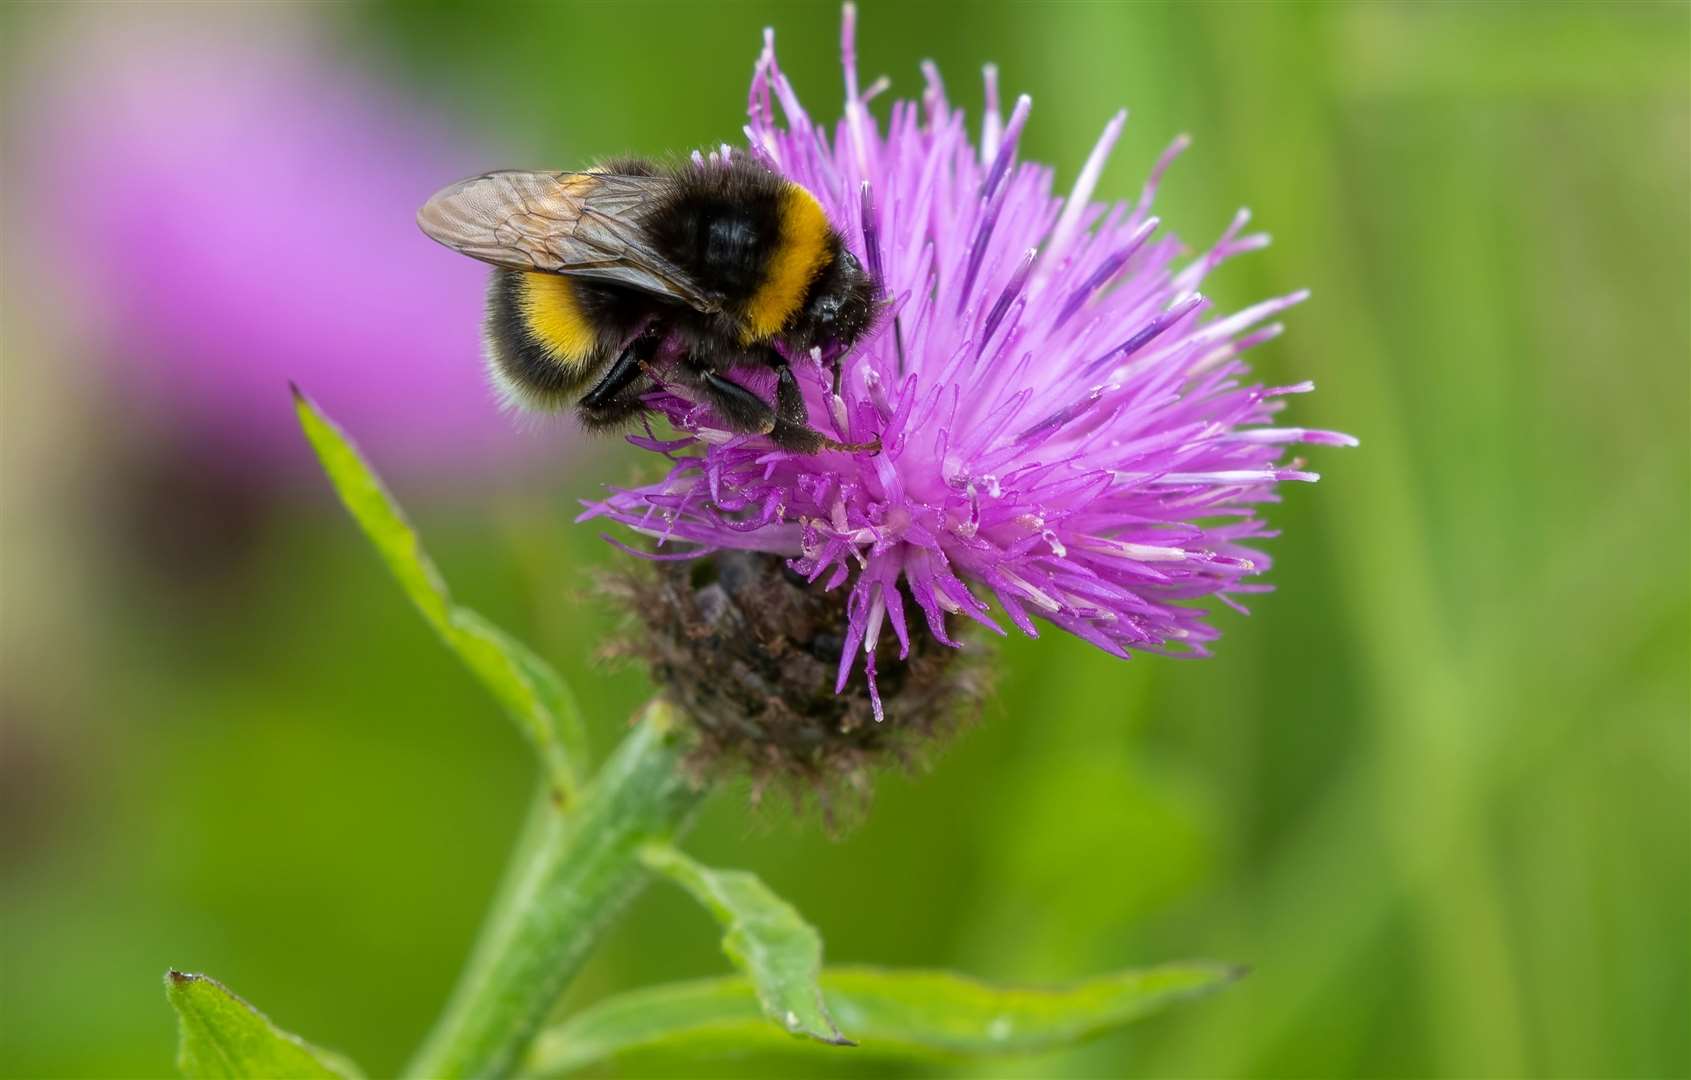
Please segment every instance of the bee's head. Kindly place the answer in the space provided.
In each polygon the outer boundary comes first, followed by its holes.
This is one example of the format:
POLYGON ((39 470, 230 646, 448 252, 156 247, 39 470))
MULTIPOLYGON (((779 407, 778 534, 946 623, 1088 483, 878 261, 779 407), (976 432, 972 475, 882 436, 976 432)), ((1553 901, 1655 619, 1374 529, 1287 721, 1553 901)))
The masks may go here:
POLYGON ((807 350, 814 346, 848 348, 873 327, 883 305, 879 301, 879 285, 850 251, 841 246, 837 255, 813 283, 800 313, 787 337, 798 348, 807 350))

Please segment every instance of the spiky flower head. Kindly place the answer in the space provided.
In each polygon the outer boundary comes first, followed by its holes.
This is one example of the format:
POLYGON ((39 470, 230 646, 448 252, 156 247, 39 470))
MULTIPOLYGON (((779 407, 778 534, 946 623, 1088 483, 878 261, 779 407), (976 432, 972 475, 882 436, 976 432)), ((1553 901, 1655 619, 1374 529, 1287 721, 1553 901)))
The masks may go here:
POLYGON ((1276 315, 1307 297, 1300 291, 1219 315, 1199 286, 1222 260, 1267 244, 1241 211, 1215 244, 1193 260, 1150 212, 1154 191, 1185 139, 1162 155, 1136 202, 1094 203, 1092 192, 1127 115, 1112 118, 1066 198, 1054 193, 1051 167, 1018 159, 1017 145, 1032 104, 1024 95, 1002 116, 993 68, 986 69, 986 113, 976 140, 930 64, 921 101, 895 101, 884 129, 868 106, 885 81, 860 91, 855 62, 853 10, 847 6, 842 37, 846 113, 831 126, 812 120, 778 65, 770 31, 751 83, 746 151, 815 194, 856 255, 882 282, 890 306, 875 335, 848 355, 838 396, 820 356, 793 356, 813 422, 846 444, 879 441, 881 452, 798 454, 723 428, 707 407, 664 389, 648 400, 680 432, 678 437, 633 436, 630 441, 668 459, 667 475, 646 486, 617 490, 587 510, 655 539, 660 559, 738 549, 783 557, 798 575, 846 596, 834 691, 844 690, 861 657, 876 720, 882 717, 876 654, 889 633, 905 659, 919 633, 952 647, 965 619, 1003 634, 1002 619, 1037 637, 1037 617, 1124 659, 1133 651, 1203 653, 1217 634, 1199 601, 1212 597, 1235 608, 1270 563, 1254 542, 1270 534, 1259 513, 1281 482, 1317 479, 1285 456, 1290 443, 1353 444, 1346 435, 1275 424, 1285 396, 1311 390, 1309 382, 1271 388, 1250 381, 1241 354, 1281 333, 1276 315))

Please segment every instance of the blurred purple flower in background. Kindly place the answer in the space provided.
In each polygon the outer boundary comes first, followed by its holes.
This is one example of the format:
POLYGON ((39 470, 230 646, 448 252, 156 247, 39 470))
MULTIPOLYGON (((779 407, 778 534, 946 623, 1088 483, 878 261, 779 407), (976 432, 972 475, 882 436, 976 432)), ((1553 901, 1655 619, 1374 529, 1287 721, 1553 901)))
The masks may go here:
POLYGON ((987 71, 988 105, 978 150, 931 66, 922 103, 896 101, 885 134, 865 105, 881 86, 858 92, 850 8, 843 38, 847 107, 832 136, 808 117, 776 63, 772 35, 755 69, 746 131, 751 152, 814 193, 885 287, 897 314, 849 358, 841 398, 833 398, 822 363, 795 357, 813 420, 831 420, 835 437, 849 442, 882 441, 881 454, 795 454, 719 428, 706 408, 665 392, 652 399, 685 437, 631 439, 672 461, 662 481, 614 493, 583 516, 604 515, 660 541, 783 554, 797 571, 834 589, 852 582, 837 686, 843 688, 861 652, 874 695, 875 644, 887 625, 908 655, 912 617, 923 619, 936 640, 955 645, 946 617, 958 614, 1003 633, 982 592, 1022 631, 1036 636, 1035 614, 1115 655, 1177 648, 1200 655, 1217 633, 1191 601, 1257 592, 1270 560, 1250 542, 1272 535, 1257 513, 1281 481, 1317 479, 1283 457, 1287 443, 1353 444, 1344 434, 1269 425, 1287 395, 1312 389, 1245 384, 1240 353, 1280 333, 1268 320, 1305 297, 1300 291, 1217 318, 1197 286, 1224 259, 1267 243, 1261 235, 1239 235, 1248 218, 1242 211, 1214 246, 1191 262, 1148 211, 1158 179, 1183 142, 1162 157, 1138 202, 1104 206, 1089 198, 1126 115, 1113 118, 1066 200, 1053 195, 1050 167, 1014 161, 1029 99, 1001 118, 992 68, 987 71))
POLYGON ((74 294, 125 408, 139 405, 253 467, 314 468, 299 439, 285 384, 292 378, 323 402, 392 472, 483 474, 486 458, 537 447, 494 408, 479 359, 483 269, 437 256, 413 224, 413 208, 447 177, 478 170, 489 158, 377 80, 330 62, 296 13, 210 7, 193 23, 163 20, 75 20, 51 69, 69 74, 45 92, 23 172, 39 188, 31 230, 74 294))

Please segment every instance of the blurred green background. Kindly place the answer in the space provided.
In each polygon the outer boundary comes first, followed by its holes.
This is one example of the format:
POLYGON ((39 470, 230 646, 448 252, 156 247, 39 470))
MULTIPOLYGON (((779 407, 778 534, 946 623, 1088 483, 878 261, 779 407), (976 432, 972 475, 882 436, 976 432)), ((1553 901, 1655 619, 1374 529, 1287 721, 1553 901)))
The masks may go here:
MULTIPOLYGON (((1127 198, 1178 131, 1197 140, 1158 195, 1164 223, 1198 246, 1245 203, 1277 241, 1213 280, 1223 309, 1309 285, 1285 338, 1252 354, 1267 381, 1317 380, 1293 421, 1356 433, 1362 449, 1314 454, 1324 479, 1274 509, 1277 593, 1235 616, 1211 662, 1116 661, 1060 634, 1007 644, 991 708, 921 776, 885 776, 866 822, 839 839, 732 791, 714 799, 690 847, 704 860, 754 869, 819 925, 833 960, 952 967, 995 979, 1038 982, 1199 955, 1251 964, 1252 976, 1223 993, 1057 1057, 962 1066, 910 1065, 910 1076, 1665 1076, 1691 1073, 1691 726, 1688 722, 1691 349, 1691 9, 1684 4, 894 5, 868 1, 861 15, 861 66, 912 95, 921 58, 938 60, 954 100, 975 101, 982 61, 1036 102, 1022 147, 1070 179, 1113 109, 1134 109, 1100 194, 1127 198)), ((838 106, 837 7, 822 5, 15 5, 6 9, 2 723, 0 730, 0 1070, 15 1076, 166 1075, 176 1040, 159 982, 166 965, 214 973, 291 1028, 386 1075, 401 1065, 448 991, 525 807, 531 767, 515 733, 409 609, 289 433, 266 453, 173 406, 173 380, 213 387, 291 324, 300 358, 336 348, 331 323, 264 292, 269 319, 219 330, 191 369, 176 331, 123 311, 123 293, 188 258, 108 231, 71 245, 53 168, 81 121, 54 111, 144 49, 293 51, 355 89, 371 139, 339 138, 291 183, 314 198, 341 198, 342 163, 401 129, 465 148, 446 175, 381 155, 417 196, 478 166, 572 164, 617 151, 659 152, 736 139, 761 27, 777 26, 782 62, 814 115, 838 106), (101 280, 66 252, 124 274, 101 280)), ((522 432, 479 395, 472 273, 440 385, 488 419, 473 458, 446 444, 366 440, 462 599, 528 639, 572 677, 607 748, 649 687, 592 659, 610 616, 584 595, 595 571, 620 557, 571 519, 575 501, 628 474, 635 451, 522 432)), ((388 264, 350 239, 316 254, 346 320, 376 304, 395 341, 339 360, 307 387, 359 437, 385 423, 430 431, 410 392, 408 327, 379 304, 388 264), (379 410, 348 416, 336 403, 379 370, 379 410)), ((723 970, 710 922, 673 889, 644 896, 570 997, 723 970)), ((105 135, 81 152, 125 220, 130 176, 170 167, 171 144, 150 136, 131 164, 105 135)), ((188 319, 217 321, 262 248, 168 287, 192 292, 188 319)), ((242 66, 192 107, 231 112, 254 146, 310 136, 311 122, 242 121, 242 66)), ((283 431, 287 354, 238 403, 283 431)), ((241 166, 244 144, 201 138, 186 112, 175 136, 241 166)), ((793 1075, 807 1060, 709 1064, 727 1074, 793 1075)), ((455 261, 425 246, 404 249, 424 269, 455 261)), ((413 203, 371 209, 410 229, 413 203)))

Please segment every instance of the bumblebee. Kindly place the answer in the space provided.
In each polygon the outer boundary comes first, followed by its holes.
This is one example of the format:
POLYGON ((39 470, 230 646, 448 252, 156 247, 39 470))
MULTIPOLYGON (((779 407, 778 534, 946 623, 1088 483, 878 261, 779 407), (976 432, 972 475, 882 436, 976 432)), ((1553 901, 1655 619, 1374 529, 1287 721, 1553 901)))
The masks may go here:
POLYGON ((448 247, 494 266, 485 325, 490 368, 496 383, 510 399, 527 407, 556 410, 573 403, 588 428, 616 427, 647 411, 642 398, 666 378, 693 389, 734 432, 765 434, 779 447, 804 453, 875 450, 875 444, 843 444, 812 429, 788 356, 818 350, 833 363, 837 391, 840 358, 871 329, 880 306, 880 286, 853 256, 811 192, 742 156, 672 167, 630 158, 582 172, 497 171, 449 186, 432 197, 417 214, 423 232, 448 247), (774 404, 729 375, 735 369, 774 370, 774 404))

